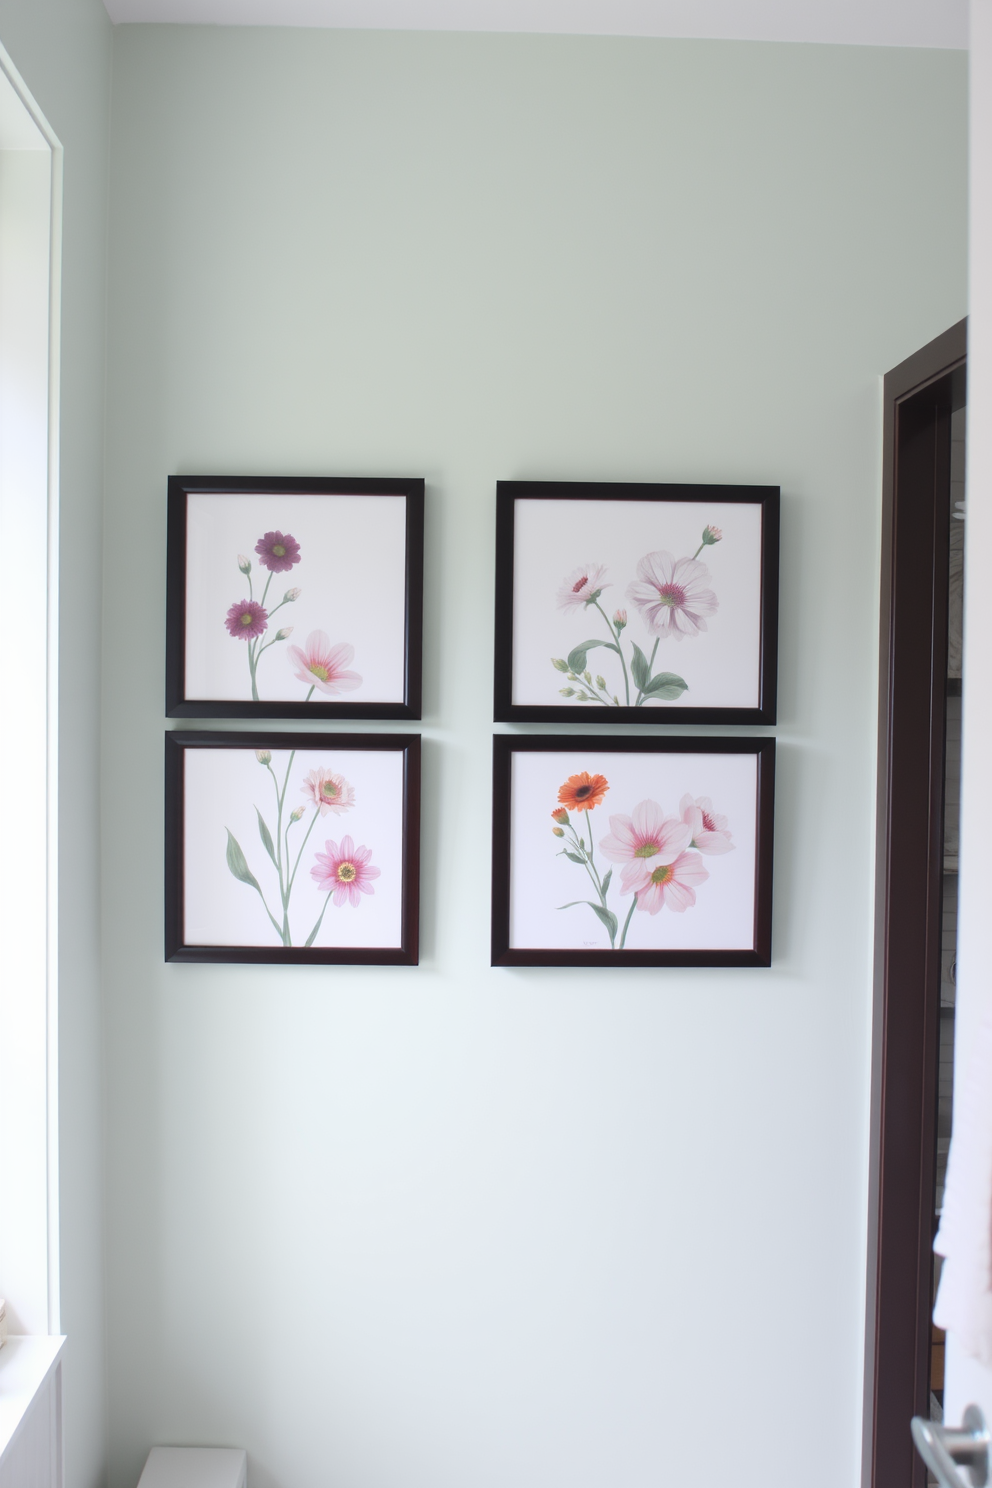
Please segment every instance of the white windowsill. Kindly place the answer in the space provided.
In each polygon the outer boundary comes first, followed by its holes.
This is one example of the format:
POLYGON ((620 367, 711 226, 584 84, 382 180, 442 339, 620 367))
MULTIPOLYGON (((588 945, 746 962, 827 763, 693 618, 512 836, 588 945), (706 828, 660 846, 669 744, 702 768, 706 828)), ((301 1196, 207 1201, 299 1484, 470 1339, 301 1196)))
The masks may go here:
POLYGON ((16 1437, 32 1403, 56 1366, 66 1339, 58 1336, 10 1335, 0 1351, 0 1463, 16 1437))

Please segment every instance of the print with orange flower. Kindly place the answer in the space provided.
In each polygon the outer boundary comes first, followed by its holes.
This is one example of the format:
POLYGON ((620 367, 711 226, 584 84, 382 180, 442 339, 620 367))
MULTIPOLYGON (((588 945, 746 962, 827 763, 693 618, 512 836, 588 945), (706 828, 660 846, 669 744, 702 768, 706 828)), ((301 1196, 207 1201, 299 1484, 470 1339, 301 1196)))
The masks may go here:
POLYGON ((590 811, 602 802, 609 788, 609 783, 603 775, 583 772, 570 776, 560 788, 557 799, 565 808, 577 811, 590 811))
POLYGON ((611 949, 624 950, 635 908, 654 916, 664 907, 679 914, 696 905, 696 888, 711 877, 701 855, 722 855, 734 850, 726 817, 716 812, 709 797, 682 796, 678 816, 669 816, 656 801, 646 799, 637 804, 630 815, 619 813, 609 816, 610 832, 599 840, 599 850, 605 859, 621 866, 620 897, 633 896, 621 931, 618 915, 610 907, 607 896, 614 875, 611 865, 601 875, 595 856, 590 811, 602 802, 610 787, 605 776, 584 771, 570 776, 558 791, 559 807, 552 812, 553 834, 563 841, 558 853, 585 870, 597 900, 577 900, 558 906, 561 911, 581 906, 590 908, 609 934, 611 949), (587 813, 585 821, 572 822, 567 810, 587 813))

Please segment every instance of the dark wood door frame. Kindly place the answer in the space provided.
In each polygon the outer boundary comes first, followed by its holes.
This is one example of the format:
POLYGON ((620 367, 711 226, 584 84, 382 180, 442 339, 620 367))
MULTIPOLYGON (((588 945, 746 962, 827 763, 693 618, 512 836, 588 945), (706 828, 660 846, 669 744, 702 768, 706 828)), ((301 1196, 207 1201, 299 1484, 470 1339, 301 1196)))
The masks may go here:
POLYGON ((885 376, 880 696, 876 868, 875 962, 863 1481, 865 1488, 926 1488, 926 1470, 912 1448, 909 1425, 912 1414, 929 1415, 929 1372, 940 996, 940 940, 942 901, 944 732, 946 677, 951 412, 964 404, 967 324, 964 320, 885 376))

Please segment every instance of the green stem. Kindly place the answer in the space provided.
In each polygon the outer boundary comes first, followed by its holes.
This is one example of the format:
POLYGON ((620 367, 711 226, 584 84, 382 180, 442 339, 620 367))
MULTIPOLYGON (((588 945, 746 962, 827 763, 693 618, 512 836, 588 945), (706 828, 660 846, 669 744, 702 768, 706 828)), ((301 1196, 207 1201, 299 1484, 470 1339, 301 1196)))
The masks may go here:
MULTIPOLYGON (((282 824, 285 796, 296 751, 294 749, 290 754, 281 794, 279 794, 277 829, 280 886, 283 898, 284 917, 287 939, 287 944, 291 943, 289 938, 288 906, 290 894, 290 887, 283 888, 282 839, 283 831, 282 824)), ((287 867, 288 865, 288 851, 287 853, 287 867)))
POLYGON ((277 803, 276 862, 279 884, 280 899, 283 911, 283 924, 281 933, 285 944, 290 944, 287 904, 283 867, 282 818, 282 808, 278 783, 270 761, 266 766, 273 780, 277 803))
MULTIPOLYGON (((296 875, 303 852, 307 841, 320 814, 318 807, 312 817, 298 854, 289 882, 289 893, 291 894, 296 875)), ((288 839, 287 841, 287 862, 288 860, 288 839)))
POLYGON ((277 636, 273 635, 271 639, 262 644, 255 659, 256 665, 262 654, 273 645, 276 644, 277 636))
POLYGON ((629 678, 620 640, 620 634, 611 623, 597 600, 595 606, 603 617, 612 636, 615 637, 623 671, 625 689, 626 705, 630 706, 630 697, 629 678))
POLYGON ((276 932, 284 944, 290 944, 286 935, 270 911, 264 897, 261 888, 256 885, 257 891, 259 894, 267 914, 276 932))
POLYGON ((706 544, 704 540, 699 547, 693 555, 693 560, 695 560, 706 544))
POLYGON ((626 936, 631 919, 635 908, 637 904, 637 894, 635 893, 632 900, 631 906, 624 924, 619 947, 620 950, 624 949, 626 936))
POLYGON ((581 854, 583 863, 599 896, 602 907, 607 908, 605 897, 599 876, 591 859, 591 846, 592 838, 590 832, 590 849, 587 853, 582 839, 576 834, 574 826, 570 823, 569 828, 572 833, 576 850, 581 854))
POLYGON ((270 570, 266 583, 260 602, 259 602, 264 609, 265 606, 265 601, 273 575, 270 570))
POLYGON ((306 942, 306 947, 310 946, 318 933, 333 891, 328 892, 325 902, 317 921, 309 935, 306 942))
POLYGON ((295 748, 290 755, 281 795, 279 798, 279 809, 281 817, 282 808, 288 783, 289 776, 295 757, 295 748))
MULTIPOLYGON (((655 659, 657 653, 660 637, 655 640, 654 645, 648 665, 649 677, 653 674, 653 670, 655 659)), ((644 700, 644 693, 640 689, 634 705, 638 707, 642 705, 644 700)))

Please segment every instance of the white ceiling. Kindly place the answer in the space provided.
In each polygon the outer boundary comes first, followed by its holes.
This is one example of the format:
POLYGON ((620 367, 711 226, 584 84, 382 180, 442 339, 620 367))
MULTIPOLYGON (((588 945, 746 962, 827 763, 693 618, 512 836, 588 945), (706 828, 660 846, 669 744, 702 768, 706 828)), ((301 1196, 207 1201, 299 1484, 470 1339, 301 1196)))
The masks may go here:
POLYGON ((808 42, 949 48, 968 47, 968 0, 103 0, 113 22, 155 22, 263 26, 289 26, 362 29, 561 33, 808 42))

